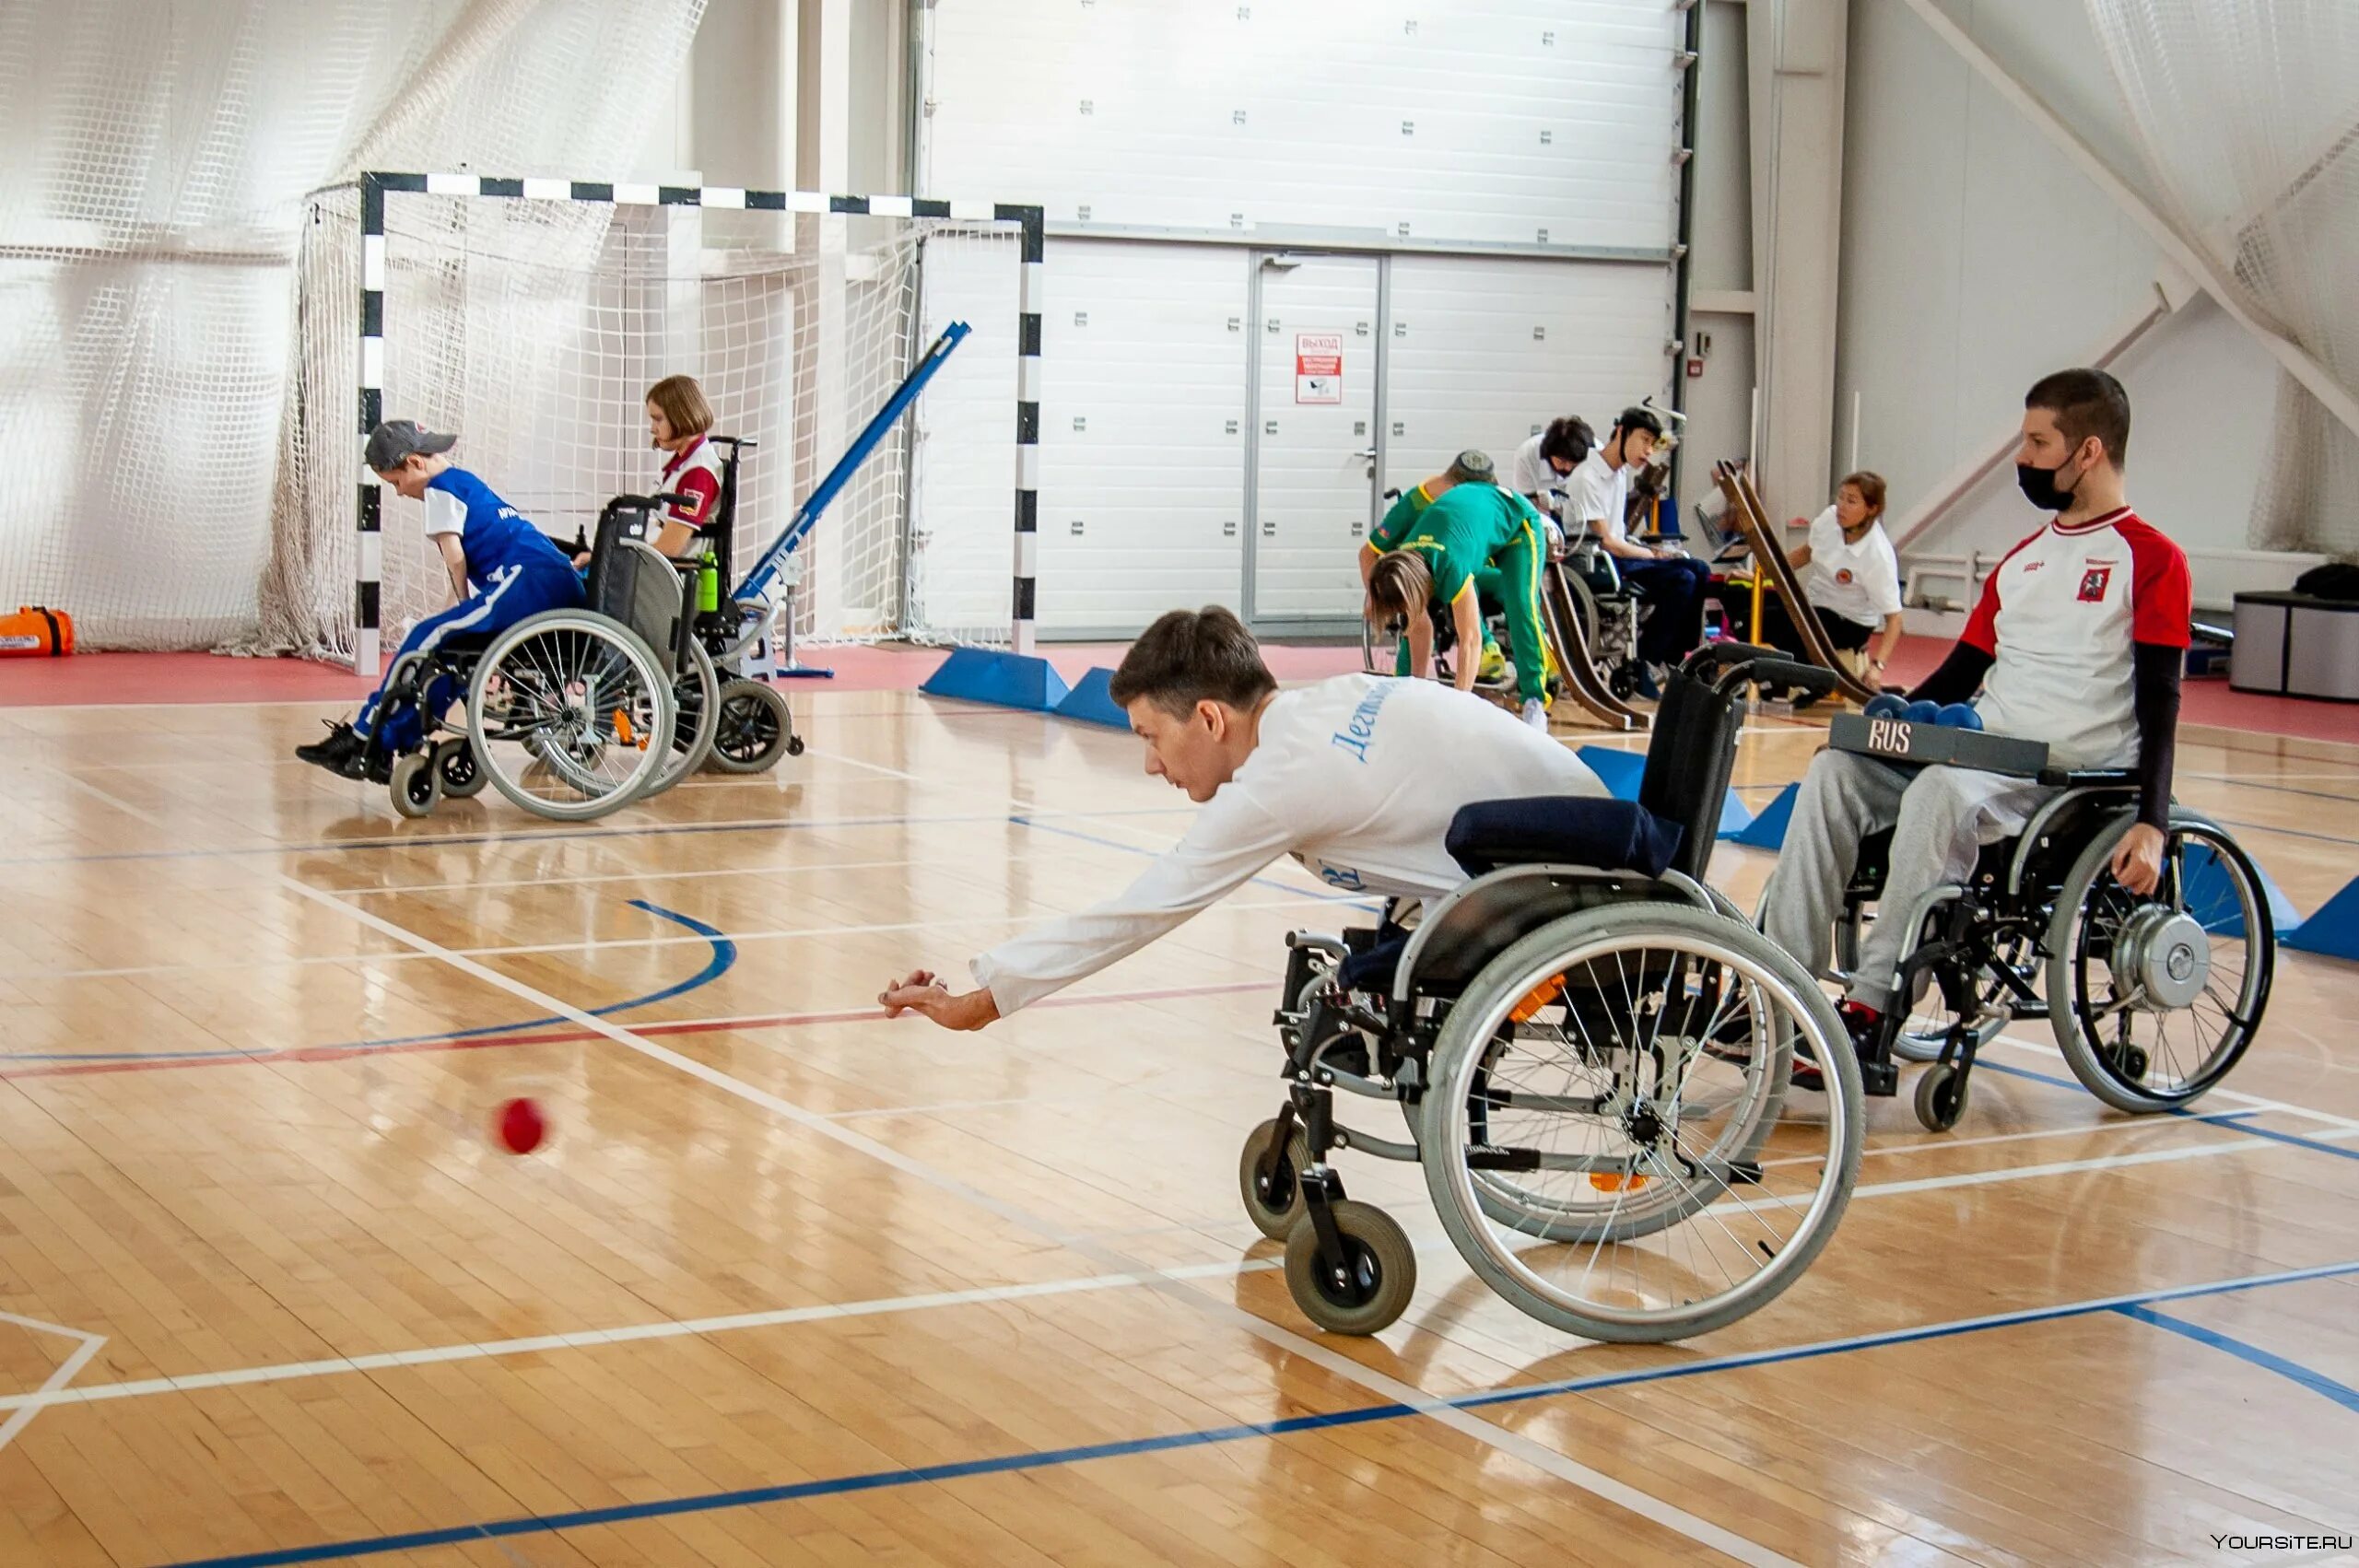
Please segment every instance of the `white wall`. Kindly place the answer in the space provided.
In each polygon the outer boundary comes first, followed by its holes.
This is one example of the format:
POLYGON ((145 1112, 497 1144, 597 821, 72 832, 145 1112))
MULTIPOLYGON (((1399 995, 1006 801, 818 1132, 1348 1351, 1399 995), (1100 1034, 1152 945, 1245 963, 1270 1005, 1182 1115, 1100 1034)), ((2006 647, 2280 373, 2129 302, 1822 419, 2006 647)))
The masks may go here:
MULTIPOLYGON (((1860 461, 1891 481, 1893 514, 1902 514, 1966 463, 1989 454, 2020 418, 2023 392, 2043 372, 2085 361, 2106 338, 2154 300, 2158 255, 2142 231, 1898 0, 1853 0, 1847 133, 1842 303, 1838 323, 1837 462, 1848 453, 1850 396, 1860 393, 1860 461)), ((2199 597, 2214 597, 2202 552, 2241 548, 2265 451, 2274 381, 2263 353, 2217 308, 2202 299, 2159 323, 2116 368, 2132 396, 2131 497, 2196 554, 2199 597)), ((2107 154, 2128 156, 2121 119, 2082 8, 2048 0, 1944 0, 1954 18, 2107 154)), ((1920 552, 1998 551, 2031 526, 2007 463, 1917 544, 1920 552)))
POLYGON ((1656 0, 1438 0, 1412 8, 1351 0, 937 0, 931 97, 936 103, 922 181, 929 193, 1012 195, 1046 204, 1051 222, 1142 225, 1217 232, 1317 228, 1385 238, 1661 251, 1672 238, 1678 13, 1656 0))

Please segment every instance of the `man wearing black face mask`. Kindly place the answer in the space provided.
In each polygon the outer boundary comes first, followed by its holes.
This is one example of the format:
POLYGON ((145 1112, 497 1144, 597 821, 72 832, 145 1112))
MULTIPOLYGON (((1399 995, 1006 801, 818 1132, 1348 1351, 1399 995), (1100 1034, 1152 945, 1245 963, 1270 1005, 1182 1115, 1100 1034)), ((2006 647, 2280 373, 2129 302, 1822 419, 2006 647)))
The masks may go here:
MULTIPOLYGON (((2054 765, 2070 768, 2134 767, 2140 783, 2138 818, 2112 859, 2112 875, 2131 893, 2148 895, 2158 884, 2168 810, 2181 668, 2189 639, 2191 583, 2183 552, 2125 505, 2122 468, 2130 416, 2121 384, 2100 369, 2070 369, 2046 376, 2027 393, 2016 472, 2023 493, 2051 520, 2011 551, 1987 581, 1964 631, 1943 663, 1908 696, 1945 704, 1974 699, 1989 731, 2048 742, 2054 765)), ((1938 766, 1909 775, 1849 753, 1823 752, 1811 763, 1765 903, 1764 931, 1816 973, 1830 961, 1832 923, 1864 837, 1888 827, 1895 833, 1882 907, 1895 916, 1935 884, 1965 878, 1979 848, 2020 831, 2048 790, 2022 779, 1938 766)), ((1871 926, 1843 1009, 1856 1041, 1869 1037, 1895 999, 1896 969, 1915 934, 1897 917, 1871 926)), ((1813 1088, 1816 1073, 1796 1069, 1795 1082, 1813 1088)))

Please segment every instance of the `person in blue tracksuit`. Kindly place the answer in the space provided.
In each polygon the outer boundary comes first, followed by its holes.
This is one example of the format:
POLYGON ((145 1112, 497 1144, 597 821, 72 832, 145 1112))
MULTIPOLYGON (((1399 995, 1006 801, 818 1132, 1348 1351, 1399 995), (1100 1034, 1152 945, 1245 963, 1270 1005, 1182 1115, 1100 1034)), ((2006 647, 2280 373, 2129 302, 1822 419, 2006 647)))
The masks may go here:
MULTIPOLYGON (((425 506, 425 534, 436 544, 450 571, 458 603, 414 626, 401 646, 401 654, 431 649, 456 637, 484 639, 545 610, 581 607, 586 603, 582 579, 560 547, 474 474, 449 461, 456 436, 426 431, 410 420, 380 424, 369 438, 364 458, 384 485, 425 506)), ((325 740, 295 749, 298 757, 346 778, 387 779, 392 757, 422 743, 425 719, 412 701, 387 703, 381 685, 350 723, 333 723, 325 740)), ((447 678, 429 686, 425 699, 439 714, 457 695, 447 678)))

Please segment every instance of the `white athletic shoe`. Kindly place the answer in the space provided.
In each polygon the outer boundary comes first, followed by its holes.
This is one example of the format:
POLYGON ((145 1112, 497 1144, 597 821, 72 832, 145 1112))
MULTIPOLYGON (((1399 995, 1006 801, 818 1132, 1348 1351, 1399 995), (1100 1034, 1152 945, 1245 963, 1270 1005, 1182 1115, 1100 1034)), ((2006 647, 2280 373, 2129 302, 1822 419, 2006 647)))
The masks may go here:
POLYGON ((1544 705, 1538 699, 1527 699, 1522 706, 1520 717, 1523 722, 1544 734, 1548 732, 1548 720, 1544 705))

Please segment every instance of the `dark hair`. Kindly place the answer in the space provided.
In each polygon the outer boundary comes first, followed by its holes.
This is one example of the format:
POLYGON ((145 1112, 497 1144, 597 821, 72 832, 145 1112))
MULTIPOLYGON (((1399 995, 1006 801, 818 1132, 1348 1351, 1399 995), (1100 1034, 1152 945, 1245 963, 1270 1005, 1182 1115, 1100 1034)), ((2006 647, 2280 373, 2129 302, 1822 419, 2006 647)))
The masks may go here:
POLYGON ((1367 584, 1368 605, 1388 618, 1410 619, 1424 612, 1435 591, 1429 565, 1420 552, 1398 548, 1380 556, 1372 567, 1367 584))
POLYGON ((2131 413, 2126 392, 2117 379, 2101 369, 2070 369, 2042 377, 2030 390, 2024 404, 2026 409, 2042 409, 2052 413, 2066 440, 2076 450, 2089 436, 2097 436, 2109 461, 2118 469, 2125 463, 2131 413))
POLYGON ((1592 428, 1580 417, 1568 415, 1552 421, 1543 435, 1540 454, 1543 460, 1561 459, 1576 465, 1581 463, 1597 443, 1592 428))
POLYGON ((1622 433, 1642 429, 1660 441, 1664 433, 1664 427, 1659 415, 1644 406, 1635 405, 1624 409, 1616 421, 1614 428, 1622 433))
POLYGON ((1276 682, 1262 660, 1254 638, 1232 612, 1215 605, 1197 611, 1174 610, 1160 616, 1133 644, 1111 678, 1109 692, 1114 703, 1124 708, 1144 696, 1175 717, 1186 717, 1202 701, 1210 700, 1248 710, 1276 690, 1276 682))
POLYGON ((1886 482, 1883 476, 1872 471, 1858 471, 1845 476, 1838 484, 1837 490, 1847 486, 1858 489, 1872 517, 1881 518, 1885 509, 1887 492, 1886 482))

